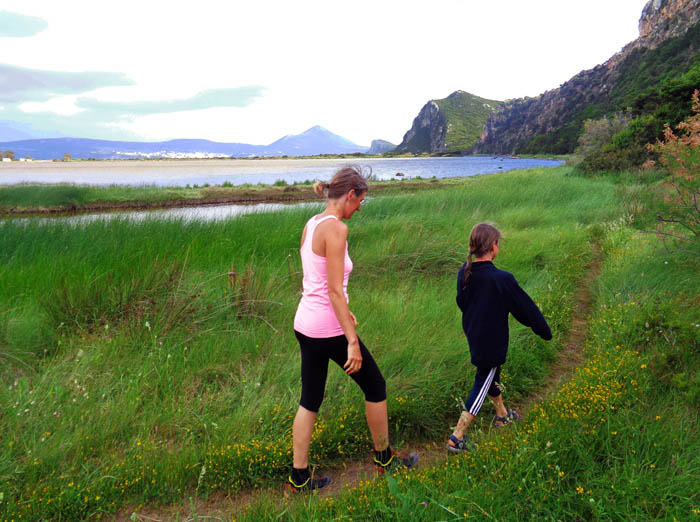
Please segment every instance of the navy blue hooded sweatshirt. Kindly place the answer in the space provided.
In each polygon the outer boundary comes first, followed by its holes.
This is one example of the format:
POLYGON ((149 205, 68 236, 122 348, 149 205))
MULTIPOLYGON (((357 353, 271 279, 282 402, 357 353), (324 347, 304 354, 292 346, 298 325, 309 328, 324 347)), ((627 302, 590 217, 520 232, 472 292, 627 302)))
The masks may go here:
POLYGON ((458 275, 457 292, 457 303, 462 312, 462 326, 468 340, 472 365, 489 368, 502 365, 506 360, 509 339, 508 314, 510 313, 522 324, 529 327, 543 339, 548 340, 552 338, 551 330, 540 310, 524 290, 520 287, 512 274, 496 268, 491 261, 473 262, 466 290, 463 282, 466 263, 461 268, 458 275))

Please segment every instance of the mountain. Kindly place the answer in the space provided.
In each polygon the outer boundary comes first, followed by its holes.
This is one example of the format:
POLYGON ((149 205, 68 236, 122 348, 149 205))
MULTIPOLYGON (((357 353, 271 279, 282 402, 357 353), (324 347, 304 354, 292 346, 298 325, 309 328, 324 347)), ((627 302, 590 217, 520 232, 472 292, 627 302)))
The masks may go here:
POLYGON ((300 134, 287 136, 278 140, 267 146, 267 155, 274 155, 305 156, 309 155, 328 154, 365 153, 368 149, 367 147, 359 146, 347 139, 335 134, 320 126, 315 126, 300 134))
POLYGON ((180 139, 161 142, 140 142, 100 140, 77 138, 60 138, 17 140, 0 143, 0 149, 13 151, 16 158, 30 157, 36 159, 61 159, 68 153, 72 158, 91 159, 170 158, 239 157, 264 156, 295 156, 325 154, 341 154, 367 151, 367 147, 359 146, 319 126, 315 126, 299 135, 287 136, 269 145, 254 145, 238 143, 225 143, 196 139, 180 139))
POLYGON ((425 105, 414 120, 411 129, 404 135, 403 140, 395 149, 394 153, 433 153, 458 152, 470 149, 476 143, 480 136, 485 122, 490 115, 502 102, 494 100, 485 99, 463 91, 458 90, 444 99, 432 100, 425 105))
POLYGON ((533 98, 522 98, 507 101, 489 116, 478 142, 470 151, 474 153, 504 154, 571 153, 575 149, 586 119, 598 119, 620 112, 638 120, 631 128, 639 144, 660 138, 664 123, 676 124, 690 114, 690 97, 694 88, 700 87, 700 0, 650 0, 644 7, 639 24, 639 37, 605 62, 590 70, 584 70, 560 86, 533 98))
POLYGON ((381 139, 377 139, 372 141, 369 149, 367 154, 373 155, 386 153, 391 151, 396 148, 396 145, 390 142, 381 139))

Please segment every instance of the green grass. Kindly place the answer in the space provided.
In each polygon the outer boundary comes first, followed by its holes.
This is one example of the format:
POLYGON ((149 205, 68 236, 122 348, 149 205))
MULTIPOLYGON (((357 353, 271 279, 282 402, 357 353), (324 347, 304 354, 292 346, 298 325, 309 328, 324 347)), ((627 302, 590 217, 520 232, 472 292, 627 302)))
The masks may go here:
POLYGON ((19 184, 0 187, 0 211, 12 208, 78 208, 88 203, 99 202, 156 201, 174 199, 202 197, 199 190, 179 187, 171 187, 163 188, 155 186, 144 186, 136 187, 116 185, 105 187, 69 184, 19 184))
POLYGON ((597 301, 590 316, 586 362, 553 397, 537 405, 525 423, 497 433, 480 433, 478 452, 446 460, 443 464, 364 483, 338 497, 286 505, 283 512, 268 498, 260 500, 244 513, 241 520, 272 519, 279 515, 291 520, 333 520, 351 517, 358 520, 456 520, 463 519, 526 520, 692 520, 700 518, 700 494, 696 485, 700 469, 700 431, 698 427, 700 404, 700 323, 697 313, 700 284, 697 257, 665 254, 656 238, 632 229, 627 218, 606 222, 598 231, 603 259, 602 273, 595 283, 597 301))
MULTIPOLYGON (((0 518, 95 519, 126 506, 175 502, 218 492, 229 493, 284 476, 291 456, 291 422, 299 395, 299 356, 291 325, 301 286, 297 241, 311 210, 293 209, 271 214, 251 214, 226 222, 202 223, 156 219, 136 223, 124 219, 80 224, 0 221, 0 418, 4 428, 0 436, 0 518)), ((520 401, 547 379, 548 367, 566 336, 575 289, 587 275, 592 241, 612 241, 613 230, 602 223, 617 223, 622 210, 612 181, 567 176, 568 167, 468 178, 448 188, 372 199, 350 222, 350 253, 355 263, 350 290, 351 308, 360 321, 359 333, 374 354, 388 382, 391 434, 394 445, 417 440, 442 440, 457 417, 456 399, 468 392, 473 374, 454 301, 455 274, 466 257, 466 239, 473 223, 485 220, 496 222, 505 235, 497 265, 512 272, 543 309, 556 335, 549 344, 513 323, 510 354, 504 371, 509 400, 520 401)), ((325 400, 312 443, 312 462, 322 465, 368 454, 370 447, 360 391, 339 370, 330 372, 325 400)), ((405 488, 403 479, 370 485, 382 494, 374 504, 362 507, 350 495, 333 502, 291 506, 314 519, 361 508, 358 518, 403 518, 415 496, 386 495, 386 488, 405 488)), ((457 494, 468 485, 454 477, 439 485, 441 470, 425 470, 415 487, 432 488, 432 496, 457 494), (444 484, 455 482, 457 489, 444 491, 444 484)), ((254 506, 249 515, 277 516, 277 509, 263 502, 254 506)), ((614 242, 604 245, 610 260, 625 259, 614 242)), ((691 391, 695 376, 687 370, 683 377, 671 377, 691 391)), ((494 466, 485 451, 479 465, 494 466)), ((600 284, 619 285, 612 275, 600 284)), ((473 484, 481 484, 475 470, 473 484)))

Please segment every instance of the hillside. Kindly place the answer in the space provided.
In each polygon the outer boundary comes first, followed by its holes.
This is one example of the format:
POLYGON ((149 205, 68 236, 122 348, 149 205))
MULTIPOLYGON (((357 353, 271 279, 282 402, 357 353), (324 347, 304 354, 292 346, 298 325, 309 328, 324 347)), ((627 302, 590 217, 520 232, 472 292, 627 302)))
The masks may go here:
POLYGON ((661 134, 664 123, 676 124, 690 113, 690 95, 700 84, 700 0, 652 0, 644 8, 639 24, 640 36, 603 64, 581 72, 560 86, 533 98, 521 98, 508 101, 490 115, 478 143, 470 152, 498 154, 529 153, 571 153, 575 149, 585 120, 598 118, 618 112, 625 112, 632 118, 647 116, 653 118, 642 124, 644 139, 652 140, 661 134))
POLYGON ((463 91, 456 91, 444 99, 432 100, 425 105, 414 120, 411 129, 405 134, 401 143, 395 148, 394 153, 442 153, 459 152, 469 149, 477 142, 485 122, 494 109, 500 105, 500 101, 485 99, 463 91))

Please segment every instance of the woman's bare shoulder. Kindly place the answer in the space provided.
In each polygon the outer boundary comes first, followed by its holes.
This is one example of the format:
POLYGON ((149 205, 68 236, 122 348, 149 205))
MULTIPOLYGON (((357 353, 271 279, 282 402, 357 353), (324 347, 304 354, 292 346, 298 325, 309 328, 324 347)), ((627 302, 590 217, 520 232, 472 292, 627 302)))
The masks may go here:
POLYGON ((329 233, 332 234, 341 234, 347 236, 348 228, 346 224, 342 220, 336 219, 328 219, 318 225, 317 230, 322 231, 323 234, 329 233))

